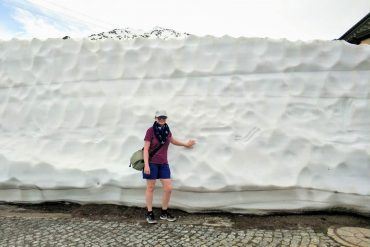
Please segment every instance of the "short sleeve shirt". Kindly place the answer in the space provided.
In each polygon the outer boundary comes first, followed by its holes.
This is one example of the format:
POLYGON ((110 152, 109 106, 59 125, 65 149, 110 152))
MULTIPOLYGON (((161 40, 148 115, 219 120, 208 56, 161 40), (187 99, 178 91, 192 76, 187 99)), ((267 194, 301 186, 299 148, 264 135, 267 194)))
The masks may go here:
MULTIPOLYGON (((149 163, 160 164, 168 164, 167 153, 170 142, 172 135, 172 133, 170 132, 166 141, 164 145, 157 151, 153 157, 149 159, 149 163)), ((150 127, 147 131, 145 136, 144 141, 148 141, 152 144, 150 144, 149 153, 156 148, 159 144, 159 142, 154 133, 153 127, 150 127)))

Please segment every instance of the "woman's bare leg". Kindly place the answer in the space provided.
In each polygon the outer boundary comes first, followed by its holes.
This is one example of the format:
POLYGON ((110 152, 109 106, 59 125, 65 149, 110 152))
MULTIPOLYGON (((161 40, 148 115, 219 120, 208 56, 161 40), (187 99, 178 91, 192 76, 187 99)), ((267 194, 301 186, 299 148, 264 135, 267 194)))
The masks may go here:
POLYGON ((163 190, 162 205, 162 209, 166 210, 168 207, 171 195, 172 189, 172 180, 170 179, 161 179, 161 182, 163 186, 163 190))
POLYGON ((147 209, 148 211, 152 211, 153 194, 155 186, 156 180, 154 179, 147 179, 147 184, 145 196, 146 197, 146 201, 147 209))

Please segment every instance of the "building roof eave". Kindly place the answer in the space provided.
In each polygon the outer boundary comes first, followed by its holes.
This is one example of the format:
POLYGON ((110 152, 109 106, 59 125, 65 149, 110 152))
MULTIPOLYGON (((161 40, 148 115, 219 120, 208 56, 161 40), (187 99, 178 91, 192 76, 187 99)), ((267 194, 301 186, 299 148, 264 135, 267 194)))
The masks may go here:
POLYGON ((341 40, 345 40, 350 43, 355 44, 359 44, 363 40, 370 38, 370 13, 369 13, 364 17, 352 27, 344 34, 338 39, 341 40))

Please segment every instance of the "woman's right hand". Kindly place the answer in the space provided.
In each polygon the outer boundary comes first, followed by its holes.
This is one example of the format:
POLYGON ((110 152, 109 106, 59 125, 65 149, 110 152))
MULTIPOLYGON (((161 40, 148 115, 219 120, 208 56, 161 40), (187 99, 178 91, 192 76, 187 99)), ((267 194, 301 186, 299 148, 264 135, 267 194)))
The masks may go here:
POLYGON ((145 165, 144 166, 144 172, 145 174, 150 175, 150 168, 148 164, 147 164, 145 165))

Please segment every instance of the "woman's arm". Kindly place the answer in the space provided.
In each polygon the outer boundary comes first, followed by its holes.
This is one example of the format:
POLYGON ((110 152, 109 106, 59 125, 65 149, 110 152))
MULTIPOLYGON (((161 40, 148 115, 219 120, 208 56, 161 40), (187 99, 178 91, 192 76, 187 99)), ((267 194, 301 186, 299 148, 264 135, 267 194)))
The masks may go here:
POLYGON ((175 145, 178 146, 183 146, 189 148, 191 148, 195 143, 195 141, 193 140, 188 140, 188 142, 182 142, 177 140, 172 137, 171 138, 170 142, 175 145))
POLYGON ((149 155, 150 141, 145 141, 144 144, 143 156, 144 158, 144 172, 148 174, 150 173, 149 164, 149 155))

